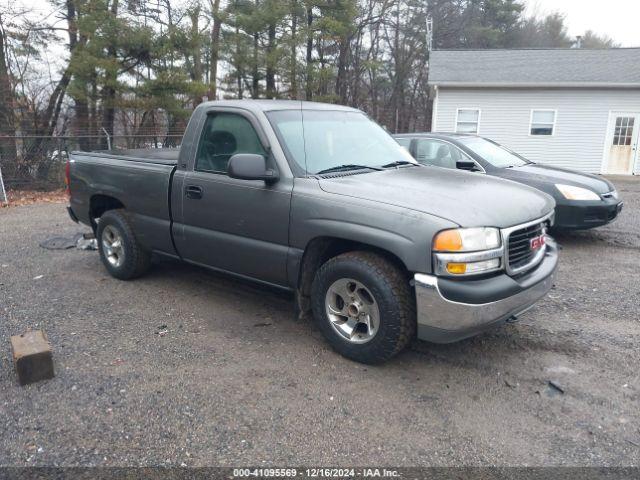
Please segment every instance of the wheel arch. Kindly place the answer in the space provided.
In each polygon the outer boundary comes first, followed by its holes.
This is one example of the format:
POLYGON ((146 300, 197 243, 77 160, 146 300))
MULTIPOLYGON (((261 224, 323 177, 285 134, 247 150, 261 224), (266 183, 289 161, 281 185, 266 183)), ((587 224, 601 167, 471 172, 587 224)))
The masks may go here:
POLYGON ((89 207, 89 218, 95 233, 97 226, 97 220, 106 212, 110 210, 121 209, 125 209, 125 204, 115 197, 110 195, 100 194, 95 194, 90 198, 89 207))
POLYGON ((354 251, 366 251, 378 254, 393 264, 410 279, 410 271, 402 259, 391 251, 372 244, 334 236, 320 236, 312 239, 307 243, 301 260, 297 278, 297 297, 298 307, 301 312, 308 312, 310 308, 311 287, 317 271, 325 262, 343 253, 354 251))

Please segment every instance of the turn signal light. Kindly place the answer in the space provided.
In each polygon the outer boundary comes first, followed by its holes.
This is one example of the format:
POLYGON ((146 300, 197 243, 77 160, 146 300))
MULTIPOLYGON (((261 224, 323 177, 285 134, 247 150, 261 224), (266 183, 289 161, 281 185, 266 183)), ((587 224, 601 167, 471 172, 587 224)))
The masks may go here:
POLYGON ((487 260, 472 262, 446 262, 446 269, 449 274, 456 275, 465 275, 478 274, 486 272, 494 271, 500 267, 500 259, 496 258, 487 260))
POLYGON ((447 266, 447 270, 449 273, 458 275, 466 273, 466 269, 467 265, 466 263, 448 263, 447 266))
POLYGON ((463 246, 462 239, 460 234, 458 230, 453 229, 451 230, 446 230, 441 232, 435 236, 433 244, 433 249, 436 251, 457 251, 462 250, 463 246))

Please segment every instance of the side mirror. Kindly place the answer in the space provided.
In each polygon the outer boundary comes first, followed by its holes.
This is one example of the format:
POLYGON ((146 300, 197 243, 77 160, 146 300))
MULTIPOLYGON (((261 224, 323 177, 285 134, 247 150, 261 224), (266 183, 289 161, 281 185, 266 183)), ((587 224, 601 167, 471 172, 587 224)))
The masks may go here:
POLYGON ((268 183, 274 182, 278 180, 278 174, 275 170, 267 168, 265 156, 257 154, 242 153, 233 155, 229 160, 228 167, 228 176, 232 178, 247 180, 262 180, 268 183))
POLYGON ((456 164, 456 168, 462 170, 473 171, 477 171, 477 166, 475 162, 473 161, 457 161, 456 164))

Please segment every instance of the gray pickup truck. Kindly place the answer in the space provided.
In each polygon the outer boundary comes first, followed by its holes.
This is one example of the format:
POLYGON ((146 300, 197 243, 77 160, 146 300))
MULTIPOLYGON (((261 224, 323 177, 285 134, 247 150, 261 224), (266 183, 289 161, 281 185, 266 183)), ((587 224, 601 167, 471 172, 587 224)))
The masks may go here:
POLYGON ((91 226, 97 235, 101 261, 112 276, 125 280, 139 276, 149 268, 152 252, 296 292, 296 299, 300 314, 311 313, 330 344, 341 354, 361 362, 374 363, 391 358, 415 338, 441 343, 456 341, 517 317, 548 292, 554 281, 558 251, 545 229, 553 222, 554 200, 542 192, 510 181, 420 165, 392 137, 359 110, 303 101, 212 101, 198 106, 191 117, 180 149, 114 151, 71 154, 67 174, 71 219, 91 226))

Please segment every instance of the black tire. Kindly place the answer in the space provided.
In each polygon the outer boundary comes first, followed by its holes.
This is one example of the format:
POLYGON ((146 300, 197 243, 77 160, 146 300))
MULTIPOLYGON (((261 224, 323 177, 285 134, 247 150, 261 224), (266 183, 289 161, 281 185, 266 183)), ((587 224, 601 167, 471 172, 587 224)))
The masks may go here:
POLYGON ((105 267, 110 274, 117 279, 126 280, 132 279, 140 276, 148 270, 151 264, 151 254, 141 246, 137 240, 126 211, 119 209, 117 210, 109 210, 100 217, 96 234, 100 257, 105 267), (103 236, 107 227, 116 231, 122 239, 123 262, 119 265, 113 265, 107 258, 103 241, 103 236))
POLYGON ((415 336, 416 326, 415 300, 407 278, 399 268, 383 257, 375 253, 361 251, 342 254, 331 259, 321 266, 316 275, 312 285, 311 300, 314 319, 331 346, 342 355, 359 362, 369 364, 381 363, 395 356, 408 346, 415 336), (377 303, 380 315, 380 323, 376 335, 366 343, 355 344, 346 339, 337 332, 331 324, 325 308, 325 300, 328 290, 333 283, 343 278, 351 278, 363 284, 370 292, 377 303))

